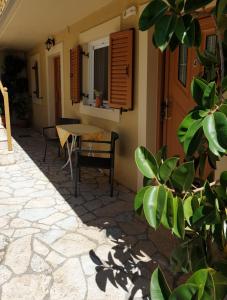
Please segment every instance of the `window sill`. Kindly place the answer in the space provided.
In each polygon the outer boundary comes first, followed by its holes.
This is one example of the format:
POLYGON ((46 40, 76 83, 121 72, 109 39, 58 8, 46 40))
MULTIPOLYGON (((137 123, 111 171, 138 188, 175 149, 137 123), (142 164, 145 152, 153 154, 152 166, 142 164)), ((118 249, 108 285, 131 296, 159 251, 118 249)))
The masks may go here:
POLYGON ((82 103, 80 103, 80 113, 95 117, 104 119, 115 122, 120 122, 120 111, 119 109, 105 108, 97 108, 93 106, 85 105, 82 103))

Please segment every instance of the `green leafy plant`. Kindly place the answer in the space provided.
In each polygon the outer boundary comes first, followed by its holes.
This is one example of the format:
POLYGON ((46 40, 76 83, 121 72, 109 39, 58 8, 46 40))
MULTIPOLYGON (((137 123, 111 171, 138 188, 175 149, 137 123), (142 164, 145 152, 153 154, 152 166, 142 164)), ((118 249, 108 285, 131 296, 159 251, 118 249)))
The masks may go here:
POLYGON ((160 268, 155 269, 151 279, 151 300, 172 299, 223 299, 227 294, 227 261, 226 257, 227 243, 227 171, 222 173, 219 180, 214 181, 214 172, 218 160, 227 153, 227 100, 224 93, 227 89, 227 75, 225 78, 225 60, 223 52, 227 41, 227 0, 221 0, 215 1, 215 7, 205 9, 206 5, 211 4, 213 0, 152 0, 145 8, 140 18, 139 24, 140 30, 146 30, 154 26, 153 45, 163 51, 167 49, 173 51, 181 44, 194 48, 200 62, 204 67, 204 75, 193 78, 191 85, 191 94, 195 102, 195 107, 183 119, 178 129, 177 135, 185 154, 184 159, 177 157, 166 157, 167 150, 164 146, 155 156, 143 147, 136 148, 135 159, 138 168, 144 176, 144 186, 136 195, 134 205, 135 209, 139 214, 143 213, 150 226, 157 230, 161 224, 179 239, 179 244, 170 257, 170 262, 174 273, 188 273, 188 280, 171 291, 160 268), (201 36, 199 17, 211 15, 215 21, 217 38, 216 53, 200 50, 201 36), (207 174, 207 164, 211 172, 207 174))

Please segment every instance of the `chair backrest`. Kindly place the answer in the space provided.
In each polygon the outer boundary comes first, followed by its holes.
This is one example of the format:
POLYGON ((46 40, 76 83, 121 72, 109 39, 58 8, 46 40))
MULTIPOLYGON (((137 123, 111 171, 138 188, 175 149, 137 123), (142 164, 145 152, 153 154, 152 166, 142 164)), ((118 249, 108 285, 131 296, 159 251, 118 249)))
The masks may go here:
POLYGON ((115 143, 118 138, 119 140, 119 134, 115 132, 112 131, 111 134, 111 151, 113 154, 114 156, 115 150, 115 143))
POLYGON ((69 118, 61 118, 57 121, 57 125, 73 124, 79 124, 80 122, 80 120, 79 119, 69 118))

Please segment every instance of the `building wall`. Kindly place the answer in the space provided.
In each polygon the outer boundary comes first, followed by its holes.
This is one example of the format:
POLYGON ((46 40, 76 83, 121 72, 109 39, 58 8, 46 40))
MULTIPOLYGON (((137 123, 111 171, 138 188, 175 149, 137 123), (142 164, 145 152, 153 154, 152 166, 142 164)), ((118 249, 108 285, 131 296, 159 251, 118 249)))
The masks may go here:
MULTIPOLYGON (((139 38, 138 23, 139 13, 135 16, 130 17, 127 19, 122 19, 122 12, 128 7, 135 3, 139 12, 139 5, 146 1, 115 0, 109 5, 67 28, 63 31, 54 35, 56 44, 63 43, 63 60, 64 70, 63 79, 64 83, 63 112, 63 117, 79 117, 82 123, 92 124, 108 130, 113 130, 118 132, 120 136, 116 151, 116 180, 133 190, 137 190, 137 177, 138 173, 134 161, 134 152, 138 144, 138 108, 140 99, 139 94, 139 80, 138 76, 139 62, 139 38), (80 114, 79 109, 79 104, 72 105, 70 98, 70 80, 69 76, 70 70, 69 49, 75 46, 80 42, 81 36, 85 32, 92 28, 101 24, 106 25, 108 21, 120 15, 120 30, 134 27, 136 29, 135 36, 135 56, 134 101, 134 110, 123 113, 120 118, 120 122, 115 122, 80 114)), ((42 93, 40 101, 33 103, 33 122, 35 127, 40 131, 43 126, 48 125, 48 108, 47 97, 46 74, 46 51, 44 45, 39 45, 28 53, 28 60, 34 55, 40 54, 40 60, 41 86, 42 93)), ((148 75, 144 71, 145 76, 148 75)))

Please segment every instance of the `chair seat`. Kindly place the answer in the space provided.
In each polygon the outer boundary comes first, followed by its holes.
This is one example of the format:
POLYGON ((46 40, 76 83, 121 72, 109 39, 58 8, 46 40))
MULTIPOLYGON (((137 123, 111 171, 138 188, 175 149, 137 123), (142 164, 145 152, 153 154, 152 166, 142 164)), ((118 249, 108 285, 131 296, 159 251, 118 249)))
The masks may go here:
POLYGON ((79 165, 85 167, 105 169, 110 169, 111 165, 111 160, 108 158, 95 157, 91 156, 87 156, 79 155, 78 160, 79 165))

